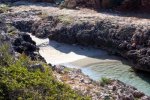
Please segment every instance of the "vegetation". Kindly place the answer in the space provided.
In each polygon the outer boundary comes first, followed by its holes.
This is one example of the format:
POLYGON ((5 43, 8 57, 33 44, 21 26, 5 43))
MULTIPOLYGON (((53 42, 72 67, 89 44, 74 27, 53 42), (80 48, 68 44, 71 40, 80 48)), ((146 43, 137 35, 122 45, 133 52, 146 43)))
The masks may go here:
POLYGON ((67 25, 72 23, 73 21, 73 19, 72 18, 68 16, 62 15, 63 16, 59 16, 58 19, 63 23, 67 25))
POLYGON ((102 77, 100 81, 100 85, 103 86, 107 85, 111 83, 111 79, 103 77, 102 77))
POLYGON ((43 66, 45 71, 43 72, 42 72, 38 69, 37 69, 33 71, 29 70, 29 65, 37 63, 30 60, 26 55, 22 54, 18 59, 19 60, 14 61, 13 57, 9 54, 8 46, 4 45, 0 47, 0 53, 2 56, 0 57, 4 59, 2 60, 0 60, 0 100, 4 99, 8 100, 12 99, 10 100, 87 100, 88 98, 79 95, 68 86, 67 85, 60 82, 56 81, 52 73, 52 72, 51 68, 47 65, 43 63, 41 63, 43 66), (3 63, 2 64, 3 60, 7 60, 7 64, 3 63))
POLYGON ((0 4, 0 13, 3 13, 8 11, 9 10, 9 6, 5 4, 0 4))
POLYGON ((9 35, 13 35, 12 36, 16 34, 17 33, 17 29, 13 26, 11 25, 7 25, 7 29, 9 30, 7 30, 9 35))
POLYGON ((45 18, 49 16, 48 12, 43 12, 38 16, 41 18, 45 18))

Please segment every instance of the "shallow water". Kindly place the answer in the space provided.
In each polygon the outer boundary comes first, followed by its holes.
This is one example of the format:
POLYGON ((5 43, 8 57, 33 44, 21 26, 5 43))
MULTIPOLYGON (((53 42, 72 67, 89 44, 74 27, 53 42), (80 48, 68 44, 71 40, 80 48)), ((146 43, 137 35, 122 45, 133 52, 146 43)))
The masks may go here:
POLYGON ((47 63, 56 64, 60 64, 68 66, 66 67, 71 67, 78 68, 82 69, 83 73, 95 80, 100 80, 101 77, 108 77, 114 79, 118 79, 130 85, 135 86, 138 90, 142 91, 148 95, 150 95, 150 75, 149 75, 145 73, 137 73, 133 72, 130 66, 124 63, 116 57, 108 55, 107 52, 103 51, 104 50, 94 49, 89 47, 85 47, 73 45, 69 45, 61 43, 53 42, 55 41, 50 41, 47 39, 39 39, 31 35, 32 39, 38 44, 36 45, 40 47, 40 53, 45 59, 47 63))

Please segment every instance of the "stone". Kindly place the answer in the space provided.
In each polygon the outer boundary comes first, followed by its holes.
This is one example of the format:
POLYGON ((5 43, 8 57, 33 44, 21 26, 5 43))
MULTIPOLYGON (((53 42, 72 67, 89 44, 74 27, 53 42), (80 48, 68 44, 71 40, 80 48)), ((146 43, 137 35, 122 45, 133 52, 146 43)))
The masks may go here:
POLYGON ((136 89, 133 93, 133 94, 135 98, 139 98, 145 95, 144 94, 144 93, 137 90, 136 89))
POLYGON ((64 69, 65 67, 61 65, 56 65, 54 66, 53 66, 56 72, 62 74, 60 73, 64 73, 64 69))
POLYGON ((38 69, 42 72, 45 72, 45 67, 44 69, 43 65, 39 64, 34 64, 36 65, 30 65, 28 68, 29 71, 34 71, 38 69))

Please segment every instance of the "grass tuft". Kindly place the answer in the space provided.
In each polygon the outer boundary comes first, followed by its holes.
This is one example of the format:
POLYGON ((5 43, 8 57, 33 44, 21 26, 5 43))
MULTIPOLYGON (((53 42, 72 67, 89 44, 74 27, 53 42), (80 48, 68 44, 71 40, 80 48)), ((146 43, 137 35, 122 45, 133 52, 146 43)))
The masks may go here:
POLYGON ((111 79, 104 77, 102 77, 100 81, 100 85, 103 86, 107 85, 111 83, 111 79))
POLYGON ((0 13, 4 13, 8 11, 9 11, 9 6, 5 4, 0 4, 0 13))

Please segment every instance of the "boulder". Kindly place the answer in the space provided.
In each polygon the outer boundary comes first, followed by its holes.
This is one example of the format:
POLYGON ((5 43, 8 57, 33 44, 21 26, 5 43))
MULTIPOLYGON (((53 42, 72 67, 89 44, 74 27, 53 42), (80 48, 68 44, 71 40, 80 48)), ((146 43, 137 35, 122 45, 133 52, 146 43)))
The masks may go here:
POLYGON ((43 65, 39 64, 34 64, 36 65, 30 65, 28 68, 29 71, 35 71, 39 69, 41 72, 45 72, 45 67, 44 69, 43 65))
POLYGON ((76 8, 77 6, 80 7, 85 7, 96 8, 100 8, 100 1, 102 0, 64 0, 64 2, 60 5, 63 7, 69 8, 73 9, 71 8, 76 8))

